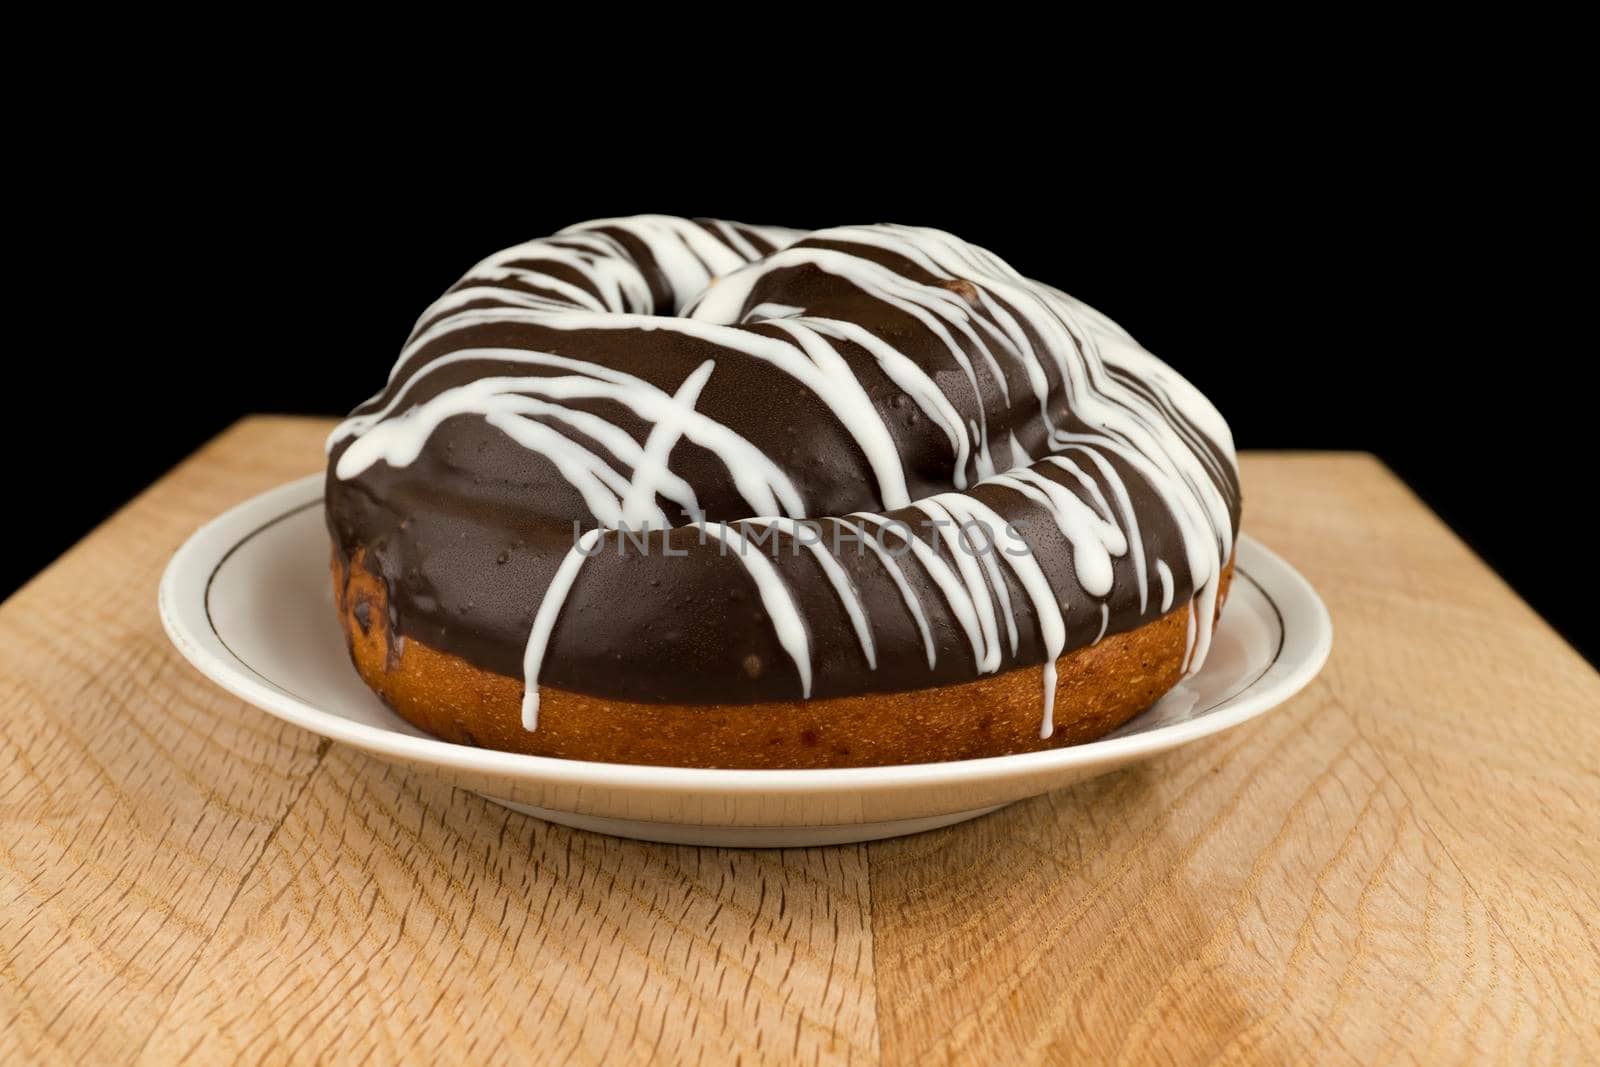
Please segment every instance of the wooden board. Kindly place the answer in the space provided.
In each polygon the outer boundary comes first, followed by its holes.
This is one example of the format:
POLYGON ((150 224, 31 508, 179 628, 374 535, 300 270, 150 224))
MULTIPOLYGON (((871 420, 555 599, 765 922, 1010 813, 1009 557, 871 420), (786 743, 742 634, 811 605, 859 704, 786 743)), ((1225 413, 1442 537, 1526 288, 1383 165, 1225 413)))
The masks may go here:
POLYGON ((944 831, 863 846, 768 852, 669 847, 615 840, 544 824, 284 725, 207 684, 168 647, 155 613, 155 587, 166 558, 199 523, 248 496, 320 466, 324 420, 247 419, 192 457, 0 607, 0 1063, 199 1063, 337 1061, 873 1063, 1126 1061, 1596 1061, 1600 1040, 1600 678, 1370 456, 1258 454, 1244 458, 1247 528, 1301 569, 1326 597, 1337 627, 1334 654, 1323 676, 1290 705, 1237 730, 1156 760, 944 831))

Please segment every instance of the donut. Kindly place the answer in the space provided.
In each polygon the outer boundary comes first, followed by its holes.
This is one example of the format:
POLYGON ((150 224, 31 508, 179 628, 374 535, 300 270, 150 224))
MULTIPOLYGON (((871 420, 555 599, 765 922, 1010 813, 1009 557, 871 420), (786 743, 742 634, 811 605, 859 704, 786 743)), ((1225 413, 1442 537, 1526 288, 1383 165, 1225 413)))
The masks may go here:
POLYGON ((1241 509, 1237 464, 1229 427, 1206 397, 1102 314, 945 231, 891 224, 810 231, 653 215, 586 222, 484 259, 420 316, 385 385, 330 434, 325 493, 336 607, 357 673, 390 707, 421 730, 451 742, 560 758, 702 767, 828 767, 930 762, 1042 750, 1097 738, 1144 710, 1205 661, 1230 580, 1241 509))

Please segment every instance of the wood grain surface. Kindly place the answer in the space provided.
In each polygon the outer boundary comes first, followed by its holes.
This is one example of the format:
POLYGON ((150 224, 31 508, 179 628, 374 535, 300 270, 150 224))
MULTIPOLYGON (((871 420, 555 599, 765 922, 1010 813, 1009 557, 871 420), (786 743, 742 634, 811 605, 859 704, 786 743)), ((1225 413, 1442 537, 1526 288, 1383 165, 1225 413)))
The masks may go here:
POLYGON ((1257 453, 1243 459, 1247 529, 1302 570, 1329 602, 1337 635, 1325 673, 1291 704, 1240 728, 1141 765, 941 831, 868 845, 774 852, 675 847, 611 839, 542 823, 282 724, 203 681, 166 642, 155 612, 156 582, 169 555, 201 522, 257 492, 320 467, 324 421, 261 417, 240 423, 159 482, 0 607, 0 1063, 574 1062, 578 1063, 1477 1062, 1596 1062, 1600 1039, 1600 678, 1372 457, 1257 453))

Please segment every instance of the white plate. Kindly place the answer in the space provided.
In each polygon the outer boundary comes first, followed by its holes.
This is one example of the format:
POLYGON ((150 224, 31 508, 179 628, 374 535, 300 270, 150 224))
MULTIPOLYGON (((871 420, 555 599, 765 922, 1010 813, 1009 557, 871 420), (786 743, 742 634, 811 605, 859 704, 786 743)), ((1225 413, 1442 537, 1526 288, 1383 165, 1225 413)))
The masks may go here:
POLYGON ((329 545, 321 504, 322 475, 278 487, 235 508, 194 533, 170 561, 160 588, 160 614, 171 640, 192 664, 220 686, 281 719, 384 759, 433 774, 530 815, 588 830, 662 842, 775 847, 862 841, 916 832, 978 816, 1011 802, 1069 785, 1233 727, 1288 700, 1316 675, 1331 649, 1331 621, 1318 595, 1291 567, 1247 536, 1241 538, 1231 595, 1204 667, 1152 708, 1103 740, 1052 751, 948 763, 824 770, 691 769, 575 761, 498 752, 439 741, 417 730, 384 706, 353 672, 336 618, 328 569, 329 545))

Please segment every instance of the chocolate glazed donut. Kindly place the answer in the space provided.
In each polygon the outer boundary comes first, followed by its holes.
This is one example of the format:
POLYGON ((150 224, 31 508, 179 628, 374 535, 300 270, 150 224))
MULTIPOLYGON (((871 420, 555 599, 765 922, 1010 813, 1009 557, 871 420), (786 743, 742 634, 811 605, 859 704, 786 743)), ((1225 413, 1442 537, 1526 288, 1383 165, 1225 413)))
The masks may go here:
POLYGON ((1059 746, 1103 734, 1145 708, 1204 661, 1229 580, 1241 499, 1230 430, 1207 399, 1105 317, 1061 292, 1022 277, 992 254, 938 230, 885 225, 800 231, 646 215, 585 223, 487 258, 421 316, 385 387, 332 433, 325 499, 340 615, 361 677, 410 722, 448 740, 547 756, 699 766, 784 767, 867 765, 979 757, 1059 746))

